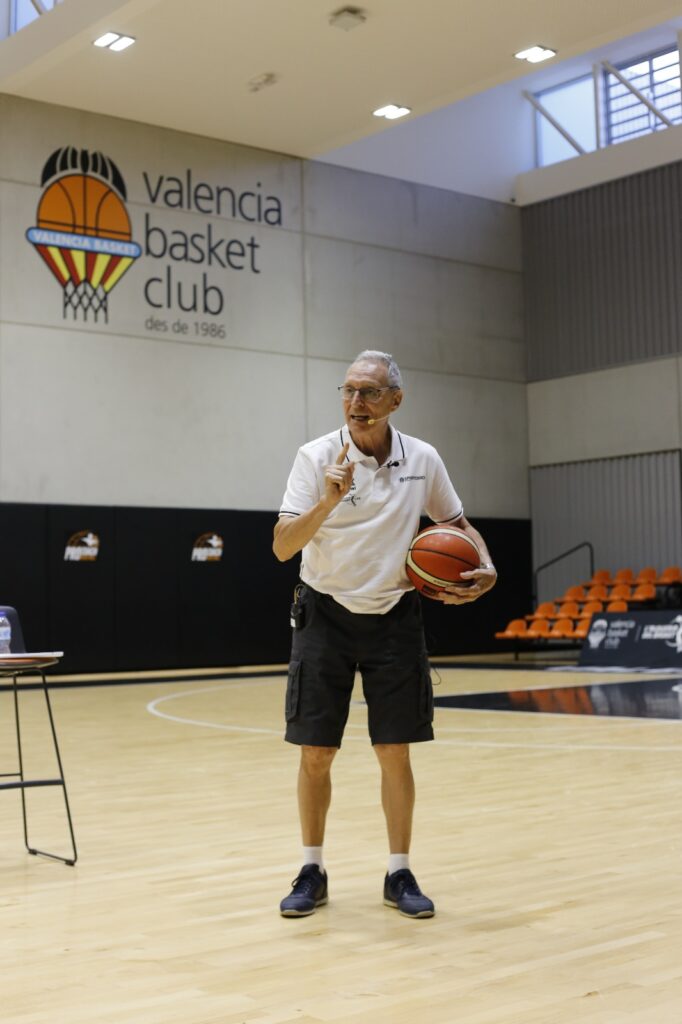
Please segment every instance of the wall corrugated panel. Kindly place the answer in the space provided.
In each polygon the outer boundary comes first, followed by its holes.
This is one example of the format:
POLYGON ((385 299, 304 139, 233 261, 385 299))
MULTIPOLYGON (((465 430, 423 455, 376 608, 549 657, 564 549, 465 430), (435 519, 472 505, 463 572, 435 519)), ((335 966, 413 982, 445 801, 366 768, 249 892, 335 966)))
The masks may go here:
MULTIPOLYGON (((670 564, 682 565, 682 453, 675 451, 541 467, 531 469, 531 509, 533 528, 533 563, 535 568, 581 542, 590 541, 595 549, 595 568, 608 568, 613 572, 622 567, 631 567, 635 572, 649 564, 660 570, 670 564)), ((567 586, 588 578, 589 556, 586 549, 539 574, 539 600, 546 600, 563 593, 567 586)))
POLYGON ((676 163, 527 207, 522 210, 526 330, 529 380, 540 380, 682 353, 682 200, 682 163, 676 163))

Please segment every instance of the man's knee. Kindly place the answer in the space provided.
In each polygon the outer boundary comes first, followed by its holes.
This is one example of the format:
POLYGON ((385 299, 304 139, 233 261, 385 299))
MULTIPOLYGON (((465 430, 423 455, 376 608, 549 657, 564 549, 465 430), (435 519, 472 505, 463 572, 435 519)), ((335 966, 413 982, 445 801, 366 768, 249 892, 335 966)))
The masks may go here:
POLYGON ((334 758, 337 752, 338 748, 334 747, 310 746, 304 744, 301 748, 301 770, 307 775, 311 777, 323 777, 329 773, 334 758))
POLYGON ((401 768, 408 764, 410 760, 410 753, 409 744, 375 744, 373 748, 382 768, 388 769, 395 768, 401 768))

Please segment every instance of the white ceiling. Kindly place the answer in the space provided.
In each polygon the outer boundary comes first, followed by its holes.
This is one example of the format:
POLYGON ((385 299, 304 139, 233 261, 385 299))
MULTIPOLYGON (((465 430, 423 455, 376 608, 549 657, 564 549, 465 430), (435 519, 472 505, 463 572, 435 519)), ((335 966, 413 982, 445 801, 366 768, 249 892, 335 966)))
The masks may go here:
MULTIPOLYGON (((329 15, 343 5, 339 0, 65 0, 51 12, 0 43, 0 91, 8 93, 304 157, 319 157, 368 137, 403 132, 409 149, 411 127, 421 116, 514 81, 516 98, 531 66, 513 59, 514 52, 538 41, 559 50, 555 65, 676 18, 681 5, 657 0, 573 0, 569 3, 538 0, 366 0, 367 22, 348 33, 330 26, 329 15), (119 55, 92 47, 92 40, 108 29, 135 36, 137 44, 119 55), (406 121, 390 124, 372 117, 371 110, 387 102, 404 103, 414 111, 406 121), (275 86, 250 93, 247 82, 267 71, 279 76, 275 86)), ((424 119, 418 137, 422 162, 428 156, 429 136, 424 119)), ((557 74, 546 64, 543 75, 557 74)), ((389 145, 391 167, 396 159, 389 145)), ((416 177, 398 169, 399 176, 416 177)))

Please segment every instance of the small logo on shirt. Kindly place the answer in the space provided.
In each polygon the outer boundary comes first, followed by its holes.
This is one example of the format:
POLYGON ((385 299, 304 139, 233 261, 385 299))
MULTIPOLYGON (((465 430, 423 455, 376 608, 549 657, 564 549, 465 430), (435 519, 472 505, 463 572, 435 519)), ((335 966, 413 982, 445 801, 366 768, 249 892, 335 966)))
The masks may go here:
POLYGON ((399 478, 400 482, 407 482, 412 481, 423 480, 427 479, 425 475, 418 475, 416 476, 402 476, 399 478))

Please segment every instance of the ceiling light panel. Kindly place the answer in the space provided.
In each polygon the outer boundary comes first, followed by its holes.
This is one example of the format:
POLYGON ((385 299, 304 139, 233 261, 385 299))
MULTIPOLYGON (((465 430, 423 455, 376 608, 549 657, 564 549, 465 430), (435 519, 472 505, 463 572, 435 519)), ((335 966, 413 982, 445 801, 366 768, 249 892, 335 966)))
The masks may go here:
POLYGON ((411 108, 394 104, 389 104, 373 111, 373 115, 377 117, 382 117, 389 120, 397 119, 407 115, 411 112, 411 108))
POLYGON ((524 50, 518 52, 513 56, 520 60, 525 60, 530 63, 538 63, 556 56, 556 51, 550 48, 538 44, 524 50))
POLYGON ((109 49, 115 51, 122 51, 135 43, 135 39, 132 37, 123 35, 109 46, 109 49))
POLYGON ((110 47, 112 43, 121 38, 120 34, 113 32, 107 32, 94 41, 94 45, 98 47, 106 48, 110 47))
POLYGON ((94 45, 101 48, 107 48, 114 51, 119 52, 126 49, 136 41, 133 37, 110 31, 104 34, 94 41, 94 45))

